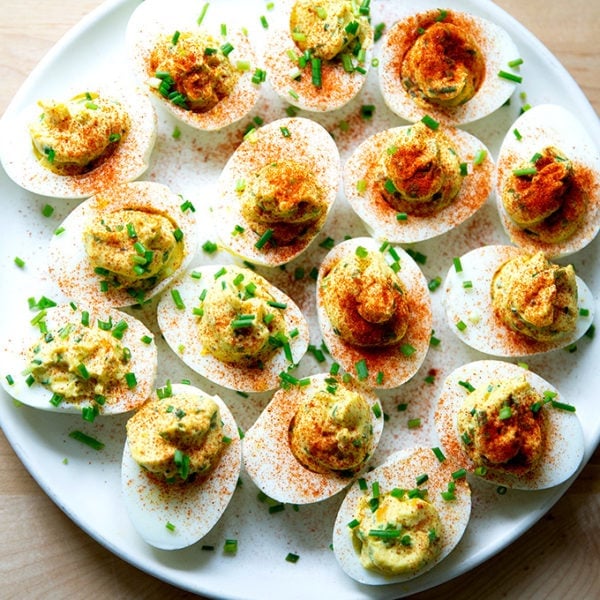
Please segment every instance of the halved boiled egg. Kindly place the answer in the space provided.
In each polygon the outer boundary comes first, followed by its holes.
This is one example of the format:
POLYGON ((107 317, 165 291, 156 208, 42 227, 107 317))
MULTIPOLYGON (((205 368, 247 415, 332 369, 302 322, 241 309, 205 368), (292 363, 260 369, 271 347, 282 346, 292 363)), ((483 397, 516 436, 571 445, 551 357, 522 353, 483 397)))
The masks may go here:
POLYGON ((377 396, 352 378, 321 373, 302 380, 278 390, 251 428, 246 431, 242 443, 245 468, 256 485, 270 498, 282 503, 305 504, 321 501, 334 495, 344 488, 366 468, 376 448, 383 429, 383 412, 377 396))
POLYGON ((238 121, 250 112, 260 97, 260 85, 252 81, 258 65, 249 37, 241 29, 227 26, 235 16, 218 3, 205 4, 208 10, 192 0, 180 0, 174 6, 159 0, 148 0, 138 6, 129 19, 126 36, 129 55, 135 75, 151 96, 178 119, 192 127, 202 130, 217 130, 238 121))
POLYGON ((432 328, 431 302, 425 278, 415 261, 402 249, 364 237, 347 240, 334 247, 325 257, 321 264, 317 281, 317 315, 323 339, 333 358, 347 371, 369 386, 380 388, 397 387, 412 377, 422 364, 428 351, 432 328))
POLYGON ((62 223, 50 242, 48 267, 51 276, 67 297, 92 304, 122 307, 144 302, 164 289, 175 275, 186 267, 197 250, 199 239, 195 213, 181 197, 162 184, 144 181, 113 186, 103 190, 77 206, 62 223))
POLYGON ((208 379, 222 386, 239 391, 256 392, 276 389, 281 382, 280 375, 298 363, 308 348, 309 333, 306 319, 292 299, 254 271, 233 265, 210 265, 200 267, 184 274, 174 281, 169 292, 162 295, 157 308, 158 324, 169 346, 188 366, 208 379))
POLYGON ((483 360, 463 365, 451 373, 444 382, 435 416, 436 427, 444 450, 464 468, 487 480, 514 488, 527 490, 548 488, 564 482, 578 469, 584 454, 584 442, 582 429, 573 405, 567 403, 557 389, 540 376, 520 366, 501 361, 483 360))
POLYGON ((495 187, 501 221, 512 242, 530 252, 541 250, 549 257, 567 256, 583 248, 593 240, 600 228, 600 155, 594 141, 579 119, 569 110, 558 105, 544 104, 529 109, 519 117, 504 138, 498 157, 495 187))
POLYGON ((453 332, 465 343, 479 351, 496 356, 523 356, 546 352, 570 345, 586 333, 593 320, 595 304, 591 290, 574 272, 572 266, 562 267, 550 262, 540 253, 532 254, 513 246, 492 245, 478 248, 456 258, 445 279, 443 301, 448 322, 453 332))
POLYGON ((285 118, 274 121, 250 133, 232 154, 219 177, 217 195, 213 208, 215 226, 223 245, 234 253, 255 264, 273 266, 285 264, 305 250, 323 227, 337 194, 340 174, 340 161, 337 147, 330 135, 320 124, 304 118, 285 118))
POLYGON ((384 101, 395 114, 413 123, 427 115, 439 122, 450 125, 464 124, 485 117, 503 105, 515 89, 514 81, 500 76, 501 72, 512 72, 508 63, 519 59, 519 51, 505 30, 484 18, 464 12, 436 8, 415 14, 406 8, 403 15, 389 29, 384 36, 380 53, 379 82, 384 101))
POLYGON ((33 193, 60 198, 82 198, 90 196, 100 189, 138 179, 148 168, 157 133, 157 118, 150 101, 136 88, 119 84, 104 84, 92 89, 66 91, 62 98, 40 100, 38 104, 27 107, 9 119, 3 119, 0 138, 0 160, 9 177, 20 186, 33 193))
POLYGON ((268 75, 267 80, 275 92, 287 102, 302 109, 317 112, 331 111, 342 107, 355 97, 363 87, 370 66, 374 32, 369 20, 369 11, 366 5, 360 8, 353 0, 284 0, 276 5, 264 50, 264 59, 268 75))
POLYGON ((1 352, 3 376, 1 382, 5 390, 17 400, 35 408, 58 412, 83 414, 90 421, 98 414, 103 415, 117 414, 132 410, 143 404, 152 392, 157 369, 157 352, 153 335, 144 324, 130 315, 110 308, 100 308, 89 305, 60 304, 41 309, 30 322, 16 324, 2 341, 1 352))
POLYGON ((351 206, 365 224, 370 234, 376 238, 394 243, 407 243, 420 241, 440 235, 465 221, 485 203, 491 192, 494 163, 489 151, 483 143, 471 134, 451 127, 432 129, 423 123, 393 128, 374 134, 359 145, 344 166, 343 177, 345 194, 351 206))
POLYGON ((471 490, 457 463, 447 458, 441 462, 431 448, 416 447, 401 450, 391 455, 384 463, 365 475, 349 489, 338 511, 333 532, 333 548, 338 563, 349 576, 362 583, 370 585, 382 585, 409 580, 431 569, 446 557, 458 544, 469 522, 471 510, 471 490))
POLYGON ((160 395, 151 399, 127 421, 127 437, 123 454, 121 476, 123 498, 130 519, 141 537, 150 545, 167 550, 179 549, 193 544, 207 534, 222 516, 237 486, 241 464, 241 448, 237 424, 230 410, 220 397, 208 395, 194 386, 182 384, 172 384, 160 389, 160 395))

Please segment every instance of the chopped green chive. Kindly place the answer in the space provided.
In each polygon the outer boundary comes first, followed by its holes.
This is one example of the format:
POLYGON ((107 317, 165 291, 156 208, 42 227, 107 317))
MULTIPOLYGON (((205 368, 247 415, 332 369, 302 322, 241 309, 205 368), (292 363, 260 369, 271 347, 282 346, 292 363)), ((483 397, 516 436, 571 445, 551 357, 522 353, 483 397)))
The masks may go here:
POLYGON ((90 436, 78 430, 74 430, 69 433, 69 437, 75 440, 87 445, 93 449, 99 451, 103 449, 105 445, 101 442, 90 436))
POLYGON ((498 76, 502 78, 513 82, 520 83, 521 83, 523 78, 521 76, 501 70, 498 72, 498 76))
POLYGON ((54 207, 49 204, 45 204, 41 211, 43 216, 48 218, 51 217, 54 212, 54 207))
POLYGON ((409 429, 413 429, 418 428, 421 426, 421 418, 413 418, 408 420, 407 425, 409 429))
POLYGON ((423 123, 432 130, 437 130, 439 126, 439 122, 438 122, 430 116, 428 115, 424 115, 421 120, 422 124, 423 123))
POLYGON ((208 240, 202 244, 202 250, 207 253, 211 254, 217 251, 218 249, 218 244, 209 240, 208 240))
POLYGON ((454 259, 453 257, 453 264, 456 272, 459 273, 463 270, 461 261, 459 257, 455 257, 454 259))
POLYGON ((177 309, 181 310, 185 309, 185 304, 182 299, 180 293, 178 289, 171 289, 171 296, 174 302, 177 309))
POLYGON ((369 119, 373 117, 375 110, 375 105, 362 105, 360 109, 360 112, 361 118, 366 119, 364 120, 369 119))
POLYGON ((226 554, 234 554, 237 552, 238 548, 238 540, 236 539, 226 539, 224 545, 223 549, 226 554))
POLYGON ((462 332, 463 330, 464 332, 467 328, 467 326, 465 322, 461 320, 459 320, 456 324, 457 329, 462 332))
POLYGON ((197 20, 197 25, 201 25, 205 17, 205 16, 210 4, 209 2, 206 2, 203 6, 199 16, 197 20))
POLYGON ((536 174, 538 172, 536 167, 526 167, 522 168, 513 169, 512 174, 518 177, 525 176, 532 176, 536 174))
POLYGON ((271 229, 267 229, 257 241, 255 244, 255 248, 260 249, 258 250, 263 249, 265 245, 269 242, 274 233, 275 232, 271 229))
POLYGON ((260 16, 260 21, 263 28, 268 29, 269 27, 269 25, 267 20, 265 16, 260 16))
POLYGON ((360 359, 355 365, 357 376, 359 381, 365 381, 368 377, 368 367, 365 359, 360 359))
POLYGON ((24 268, 25 264, 25 261, 19 257, 15 257, 14 259, 14 263, 17 267, 22 268, 24 268))
POLYGON ((432 450, 436 458, 437 458, 439 462, 443 462, 446 458, 442 451, 439 447, 433 447, 432 450))
POLYGON ((487 151, 484 149, 478 149, 473 160, 473 165, 477 166, 482 164, 487 156, 487 151))
POLYGON ((522 58, 518 58, 513 60, 512 60, 507 63, 509 67, 514 68, 519 66, 524 63, 524 60, 522 58))
POLYGON ((125 379, 126 382, 128 387, 131 389, 135 388, 137 385, 137 380, 135 374, 131 372, 127 373, 126 372, 125 379))

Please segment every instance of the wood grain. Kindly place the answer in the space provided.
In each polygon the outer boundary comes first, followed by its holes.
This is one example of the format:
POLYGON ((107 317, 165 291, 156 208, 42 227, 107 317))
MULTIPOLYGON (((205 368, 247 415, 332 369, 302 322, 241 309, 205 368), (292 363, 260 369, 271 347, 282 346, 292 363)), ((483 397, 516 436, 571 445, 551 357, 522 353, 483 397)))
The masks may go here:
MULTIPOLYGON (((71 522, 42 491, 25 470, 4 437, 0 433, 0 572, 2 579, 0 598, 137 598, 149 600, 197 598, 137 570, 102 547, 71 522)), ((530 531, 495 557, 467 574, 437 588, 414 596, 415 600, 486 597, 492 600, 507 598, 594 598, 600 588, 600 535, 600 452, 596 451, 592 459, 566 494, 530 531)), ((558 58, 580 85, 597 112, 600 108, 598 25, 600 21, 600 3, 581 0, 566 2, 546 2, 542 0, 499 0, 498 4, 531 30, 558 58)), ((25 78, 50 47, 72 26, 99 4, 100 0, 3 0, 0 26, 0 109, 1 114, 25 78)))

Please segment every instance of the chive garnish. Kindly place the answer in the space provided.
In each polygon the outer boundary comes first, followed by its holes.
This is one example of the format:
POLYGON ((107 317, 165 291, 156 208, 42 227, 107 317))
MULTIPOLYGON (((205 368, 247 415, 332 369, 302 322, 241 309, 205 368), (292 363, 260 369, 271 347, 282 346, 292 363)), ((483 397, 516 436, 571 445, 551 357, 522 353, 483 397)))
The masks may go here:
POLYGON ((428 115, 424 115, 421 120, 422 124, 423 123, 432 130, 437 130, 439 126, 439 122, 438 122, 430 116, 428 115))
POLYGON ((520 83, 522 82, 522 77, 518 75, 504 71, 505 70, 501 70, 498 72, 498 76, 502 78, 513 82, 520 83))
POLYGON ((368 377, 368 367, 365 359, 360 359, 355 365, 357 376, 359 381, 365 381, 368 377))
POLYGON ((257 241, 254 246, 259 250, 264 248, 264 247, 269 241, 272 237, 274 233, 275 232, 271 229, 267 229, 257 241))
POLYGON ((103 449, 105 445, 101 442, 90 436, 78 430, 75 430, 68 433, 69 437, 87 445, 93 449, 99 451, 103 449))
POLYGON ((519 168, 515 169, 512 171, 514 175, 518 177, 525 176, 532 176, 536 174, 538 172, 536 167, 525 167, 523 168, 519 168))

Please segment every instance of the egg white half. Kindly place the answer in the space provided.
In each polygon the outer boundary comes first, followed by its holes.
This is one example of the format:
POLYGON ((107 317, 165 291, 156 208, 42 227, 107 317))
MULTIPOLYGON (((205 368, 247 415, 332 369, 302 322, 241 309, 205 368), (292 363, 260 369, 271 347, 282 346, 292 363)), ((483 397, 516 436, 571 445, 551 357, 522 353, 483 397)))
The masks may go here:
MULTIPOLYGON (((356 375, 356 364, 365 359, 368 372, 367 378, 363 383, 372 387, 385 389, 397 387, 408 380, 417 372, 424 360, 428 350, 432 329, 432 318, 431 301, 425 277, 414 260, 401 247, 392 247, 399 258, 401 267, 397 273, 410 306, 408 330, 399 344, 373 349, 362 348, 346 343, 336 334, 327 314, 321 289, 323 277, 345 256, 352 256, 360 245, 370 251, 379 252, 382 244, 371 238, 362 237, 344 241, 337 245, 326 255, 321 264, 317 281, 317 315, 323 339, 333 358, 349 373, 356 375), (409 344, 415 350, 408 357, 402 350, 403 344, 409 344), (379 373, 383 373, 383 380, 379 381, 379 373)), ((395 262, 387 249, 383 254, 389 263, 395 262)))
MULTIPOLYGON (((283 503, 304 504, 318 502, 334 495, 349 485, 359 474, 350 478, 337 473, 316 473, 303 466, 294 456, 289 446, 288 433, 290 423, 303 400, 323 387, 323 381, 331 376, 327 373, 312 376, 308 385, 294 385, 286 389, 278 390, 252 427, 246 431, 242 442, 244 466, 253 481, 269 498, 283 503)), ((343 384, 363 396, 371 408, 370 414, 373 431, 373 453, 383 430, 383 413, 379 399, 373 392, 353 381, 343 384)))
POLYGON ((486 202, 492 191, 492 176, 494 168, 494 162, 488 149, 479 139, 469 133, 450 127, 442 129, 444 134, 459 157, 460 161, 468 164, 468 174, 462 178, 462 185, 456 198, 446 207, 431 216, 417 216, 409 215, 405 221, 397 218, 398 212, 374 191, 374 174, 383 153, 395 143, 395 139, 403 130, 410 129, 410 125, 381 131, 369 137, 358 146, 346 163, 343 170, 343 181, 345 194, 351 206, 364 223, 371 235, 380 240, 386 240, 392 243, 408 243, 421 241, 438 236, 459 225, 475 213, 486 202), (480 151, 486 157, 481 162, 474 166, 473 161, 480 151), (366 182, 366 190, 359 192, 360 182, 366 182))
MULTIPOLYGON (((200 540, 216 525, 229 503, 237 486, 241 465, 241 446, 236 422, 230 410, 219 396, 210 396, 219 407, 223 428, 223 433, 229 440, 214 470, 202 481, 178 485, 163 484, 154 479, 133 459, 127 441, 124 448, 121 470, 121 485, 124 502, 131 522, 144 541, 157 548, 168 550, 184 548, 200 540)), ((200 389, 184 384, 171 384, 173 394, 181 393, 205 395, 200 389)))
POLYGON ((443 301, 448 322, 451 329, 463 342, 479 351, 496 356, 526 356, 551 351, 570 345, 584 335, 593 321, 595 302, 591 291, 582 279, 577 276, 578 308, 590 311, 587 316, 579 316, 576 329, 571 335, 560 340, 544 342, 537 341, 511 330, 497 317, 492 304, 491 287, 493 277, 499 267, 507 261, 516 257, 530 254, 514 246, 493 245, 477 248, 460 257, 461 272, 457 272, 455 266, 450 267, 444 283, 444 297, 443 301), (462 331, 456 326, 461 322, 467 326, 462 331), (465 282, 469 282, 472 287, 465 287, 465 282))
POLYGON ((245 139, 232 154, 219 176, 217 193, 213 206, 214 224, 222 244, 235 254, 257 265, 277 266, 287 263, 305 250, 320 231, 317 226, 312 235, 299 237, 294 243, 280 247, 269 243, 260 248, 255 247, 261 236, 253 232, 241 212, 240 193, 235 190, 240 182, 247 182, 253 177, 254 173, 270 163, 288 159, 305 165, 312 170, 319 185, 323 190, 327 208, 326 214, 320 222, 320 227, 324 225, 326 218, 335 201, 340 179, 340 161, 338 149, 330 135, 320 124, 305 118, 284 118, 272 122, 259 128, 245 139), (284 136, 282 128, 290 134, 284 136), (238 231, 241 226, 244 232, 238 231))
MULTIPOLYGON (((69 323, 77 324, 81 322, 83 310, 88 311, 90 327, 96 328, 99 319, 105 322, 111 321, 115 325, 124 320, 128 325, 124 332, 120 343, 131 351, 131 356, 128 366, 128 371, 135 374, 137 384, 131 389, 124 382, 111 395, 107 395, 105 404, 99 407, 101 415, 118 414, 132 410, 144 403, 153 391, 157 368, 157 350, 153 335, 144 324, 135 318, 118 310, 84 305, 74 308, 69 303, 47 309, 44 318, 50 332, 55 332, 69 323), (145 343, 141 338, 150 339, 149 343, 145 343)), ((0 383, 7 393, 24 404, 38 409, 64 413, 81 414, 82 409, 96 404, 89 401, 73 402, 63 401, 56 407, 50 402, 53 392, 36 382, 29 386, 27 382, 29 360, 28 356, 29 350, 42 336, 38 326, 25 321, 12 328, 6 339, 2 339, 0 350, 0 361, 3 373, 0 383), (10 384, 5 375, 11 375, 14 383, 10 384)))
POLYGON ((196 129, 209 131, 223 128, 240 120, 250 112, 260 98, 260 85, 252 83, 252 76, 259 65, 249 37, 238 26, 228 25, 226 35, 222 36, 220 30, 221 24, 229 24, 237 18, 228 8, 226 3, 214 2, 210 4, 200 25, 198 21, 203 9, 203 4, 190 0, 178 0, 174 4, 161 0, 145 0, 133 12, 128 22, 126 33, 126 43, 130 60, 134 74, 139 82, 159 105, 165 108, 179 120, 196 129), (163 97, 149 86, 149 80, 155 76, 148 71, 149 59, 157 38, 165 34, 171 36, 177 31, 184 32, 194 32, 207 31, 224 44, 228 42, 234 47, 228 56, 234 66, 243 62, 250 67, 240 72, 240 76, 231 94, 222 100, 210 110, 201 113, 183 109, 163 97))
POLYGON ((340 60, 322 61, 322 85, 318 89, 312 82, 310 65, 304 70, 300 78, 291 78, 298 70, 298 63, 289 56, 300 56, 302 53, 292 38, 290 31, 290 16, 294 0, 280 0, 276 5, 277 15, 269 18, 270 24, 264 49, 264 61, 268 74, 267 81, 276 94, 288 103, 301 109, 313 112, 328 112, 341 108, 358 95, 365 83, 371 64, 373 41, 373 30, 369 32, 362 47, 366 52, 366 58, 362 66, 364 73, 358 71, 346 72, 340 60))
POLYGON ((458 464, 447 458, 441 463, 431 449, 426 447, 414 447, 395 452, 381 465, 363 476, 367 488, 364 492, 358 483, 354 483, 347 493, 341 505, 336 518, 333 531, 333 548, 336 559, 347 575, 360 582, 369 585, 383 585, 409 580, 433 568, 453 550, 461 539, 470 519, 471 509, 471 490, 465 478, 454 479, 452 475, 459 469, 458 464), (396 488, 410 490, 417 487, 416 478, 423 474, 428 474, 428 480, 423 486, 428 492, 425 499, 434 505, 439 513, 443 528, 441 552, 437 559, 418 572, 388 577, 363 567, 352 541, 352 531, 348 524, 355 519, 360 501, 364 494, 370 494, 374 482, 378 482, 381 495, 396 488), (440 493, 447 491, 449 482, 454 482, 456 499, 450 501, 444 500, 440 493))
POLYGON ((8 176, 16 183, 28 191, 45 196, 60 198, 82 198, 89 197, 102 188, 137 179, 147 170, 156 139, 157 131, 157 118, 152 104, 138 88, 131 86, 104 83, 93 89, 73 89, 65 92, 61 98, 53 98, 57 101, 65 101, 85 91, 96 92, 103 97, 112 98, 123 106, 129 116, 131 124, 129 132, 118 144, 112 154, 98 166, 89 172, 78 175, 60 175, 43 166, 35 154, 29 130, 30 123, 37 122, 42 110, 37 104, 25 108, 11 119, 2 119, 0 130, 0 160, 8 176))
POLYGON ((576 252, 584 247, 594 239, 600 229, 600 150, 578 118, 569 110, 559 105, 543 104, 529 109, 518 118, 505 136, 499 151, 495 176, 495 184, 497 203, 502 225, 513 243, 532 253, 541 250, 546 256, 557 258, 567 256, 576 252), (583 173, 584 187, 589 193, 587 210, 584 219, 572 236, 562 242, 554 243, 541 242, 514 223, 507 213, 502 202, 502 194, 507 178, 511 176, 513 169, 519 168, 536 154, 549 146, 554 146, 563 152, 571 161, 575 170, 583 173), (518 138, 514 131, 520 133, 518 138))
MULTIPOLYGON (((475 465, 463 451, 457 427, 457 413, 469 391, 460 382, 471 384, 474 388, 491 383, 519 377, 523 377, 542 397, 546 391, 557 394, 554 399, 559 402, 568 403, 554 386, 538 375, 521 366, 501 361, 489 360, 482 360, 463 365, 448 375, 441 389, 438 406, 435 415, 435 423, 442 446, 447 453, 464 468, 472 471, 475 465)), ((582 428, 576 413, 546 405, 542 410, 545 411, 547 427, 546 432, 547 436, 540 462, 529 474, 506 474, 490 471, 480 477, 494 483, 517 489, 530 490, 549 488, 562 483, 577 471, 584 455, 584 442, 582 428)))
MULTIPOLYGON (((262 368, 238 365, 224 362, 216 358, 205 349, 198 332, 198 317, 192 312, 200 303, 199 296, 216 282, 215 275, 224 268, 229 272, 248 273, 247 269, 230 265, 209 265, 199 267, 183 274, 172 283, 171 290, 178 292, 184 307, 179 309, 171 294, 166 290, 160 299, 157 308, 158 324, 169 346, 188 366, 211 381, 230 389, 247 392, 257 392, 275 389, 280 385, 280 373, 289 369, 290 365, 282 347, 275 354, 265 361, 262 368)), ((290 337, 289 343, 294 365, 298 363, 308 348, 309 334, 307 321, 298 307, 288 296, 265 279, 254 273, 253 278, 261 278, 267 292, 278 302, 286 304, 283 314, 287 333, 297 328, 298 334, 294 337, 290 337)))
POLYGON ((380 51, 379 82, 384 101, 392 112, 409 121, 416 122, 425 115, 429 115, 437 121, 449 125, 465 124, 482 118, 492 113, 506 102, 515 89, 515 83, 498 76, 499 71, 512 71, 508 66, 509 62, 519 58, 520 52, 506 31, 496 24, 481 17, 460 11, 448 10, 444 22, 463 24, 475 40, 485 59, 485 74, 480 87, 469 101, 456 107, 443 107, 433 104, 424 107, 416 103, 403 85, 399 75, 403 58, 418 34, 419 27, 441 13, 438 8, 414 14, 411 7, 407 6, 402 17, 388 29, 383 38, 380 51))
POLYGON ((95 216, 126 209, 134 209, 145 210, 165 215, 175 222, 183 234, 184 253, 182 263, 176 272, 162 280, 144 294, 144 298, 148 299, 160 293, 178 273, 185 269, 197 251, 200 241, 195 213, 191 210, 182 210, 181 206, 184 202, 181 197, 170 190, 167 186, 154 182, 139 181, 111 187, 81 203, 65 218, 59 229, 60 233, 51 238, 48 255, 48 269, 52 278, 67 297, 77 300, 81 299, 91 304, 119 307, 130 306, 140 301, 123 288, 111 288, 105 292, 100 289, 102 277, 96 274, 87 254, 83 240, 83 233, 89 220, 95 216))

